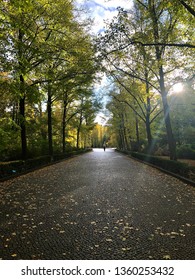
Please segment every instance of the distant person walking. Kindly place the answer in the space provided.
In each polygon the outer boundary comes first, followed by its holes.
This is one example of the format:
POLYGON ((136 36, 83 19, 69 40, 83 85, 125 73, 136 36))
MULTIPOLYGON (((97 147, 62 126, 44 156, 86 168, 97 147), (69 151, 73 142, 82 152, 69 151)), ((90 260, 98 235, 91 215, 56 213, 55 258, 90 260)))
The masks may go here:
POLYGON ((103 145, 104 153, 106 149, 106 142, 104 142, 103 145))

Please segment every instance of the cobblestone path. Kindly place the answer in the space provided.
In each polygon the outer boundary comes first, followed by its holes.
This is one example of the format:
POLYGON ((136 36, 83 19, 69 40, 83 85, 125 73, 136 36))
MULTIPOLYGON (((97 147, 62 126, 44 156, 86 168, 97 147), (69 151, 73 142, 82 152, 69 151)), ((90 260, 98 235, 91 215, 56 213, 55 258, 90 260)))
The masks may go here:
POLYGON ((97 149, 92 152, 49 166, 11 180, 0 183, 0 259, 111 259, 195 259, 195 192, 194 188, 153 168, 108 149, 104 152, 97 149))

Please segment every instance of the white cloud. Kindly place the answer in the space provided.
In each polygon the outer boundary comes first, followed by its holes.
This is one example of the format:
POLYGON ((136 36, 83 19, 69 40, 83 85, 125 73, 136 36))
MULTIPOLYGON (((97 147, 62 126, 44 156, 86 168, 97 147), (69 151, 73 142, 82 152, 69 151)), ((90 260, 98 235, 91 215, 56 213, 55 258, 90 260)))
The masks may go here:
MULTIPOLYGON (((117 7, 122 7, 126 9, 130 9, 132 6, 132 0, 91 0, 93 1, 87 0, 76 0, 77 3, 82 5, 83 4, 87 9, 89 13, 87 16, 90 16, 93 20, 94 18, 94 24, 91 28, 91 33, 96 34, 104 29, 105 25, 104 21, 111 21, 113 17, 117 15, 118 14, 117 7)), ((96 94, 100 96, 103 103, 104 104, 106 104, 108 100, 107 93, 109 90, 111 86, 111 81, 109 81, 105 74, 94 84, 94 90, 96 94)), ((103 108, 103 111, 99 113, 95 121, 103 125, 105 125, 109 118, 110 117, 105 114, 106 108, 103 108)))
POLYGON ((104 20, 109 21, 113 18, 113 17, 117 15, 117 7, 123 7, 126 9, 128 9, 132 7, 132 0, 119 0, 121 1, 115 0, 91 0, 93 1, 87 0, 77 0, 78 5, 79 4, 84 4, 84 5, 88 10, 90 15, 94 20, 94 26, 92 26, 92 30, 90 30, 94 33, 97 33, 101 31, 105 26, 104 20))
POLYGON ((105 113, 104 115, 101 111, 96 117, 95 119, 95 123, 101 124, 103 126, 106 124, 109 119, 109 117, 105 116, 105 113))

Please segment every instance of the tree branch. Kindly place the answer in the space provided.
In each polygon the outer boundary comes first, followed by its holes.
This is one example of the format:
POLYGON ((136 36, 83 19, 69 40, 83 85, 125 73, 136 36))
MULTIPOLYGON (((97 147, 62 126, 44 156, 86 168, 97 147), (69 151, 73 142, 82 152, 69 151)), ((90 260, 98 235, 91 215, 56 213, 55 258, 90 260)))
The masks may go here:
POLYGON ((125 74, 130 77, 137 79, 145 83, 146 82, 148 82, 148 84, 160 93, 159 89, 155 86, 153 86, 155 85, 151 83, 145 80, 145 79, 131 73, 127 72, 119 67, 115 65, 112 65, 116 68, 115 69, 125 74))
POLYGON ((164 110, 160 110, 150 121, 150 124, 152 124, 152 123, 163 111, 164 110))
POLYGON ((179 0, 179 1, 185 8, 186 9, 187 9, 189 13, 193 15, 195 18, 195 10, 190 6, 186 3, 184 2, 186 1, 179 0))
POLYGON ((145 123, 145 119, 136 111, 138 110, 135 110, 135 109, 130 103, 125 100, 121 100, 119 99, 114 95, 112 95, 113 98, 120 103, 124 103, 128 105, 133 111, 133 112, 137 114, 137 116, 139 116, 141 120, 145 123))
POLYGON ((138 0, 136 0, 140 5, 147 9, 148 9, 148 7, 140 1, 138 0))
POLYGON ((131 95, 138 105, 138 106, 140 109, 144 117, 146 117, 146 116, 140 103, 136 97, 123 83, 114 75, 113 74, 114 77, 121 86, 131 95))
POLYGON ((138 41, 134 41, 133 44, 141 44, 143 46, 157 46, 172 47, 179 47, 186 48, 184 47, 191 48, 195 48, 195 45, 193 45, 189 43, 143 43, 138 41))

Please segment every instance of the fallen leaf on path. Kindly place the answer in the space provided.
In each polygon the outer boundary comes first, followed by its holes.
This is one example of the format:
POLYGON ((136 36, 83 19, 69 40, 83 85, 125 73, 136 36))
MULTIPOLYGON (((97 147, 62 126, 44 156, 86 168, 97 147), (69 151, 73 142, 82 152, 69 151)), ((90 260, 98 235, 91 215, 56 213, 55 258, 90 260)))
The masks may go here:
POLYGON ((164 255, 163 258, 164 259, 169 260, 167 259, 171 259, 171 256, 169 255, 164 255))
POLYGON ((191 227, 191 224, 187 223, 186 224, 187 227, 191 227))
POLYGON ((110 239, 106 239, 107 242, 113 242, 113 240, 109 238, 110 239))

